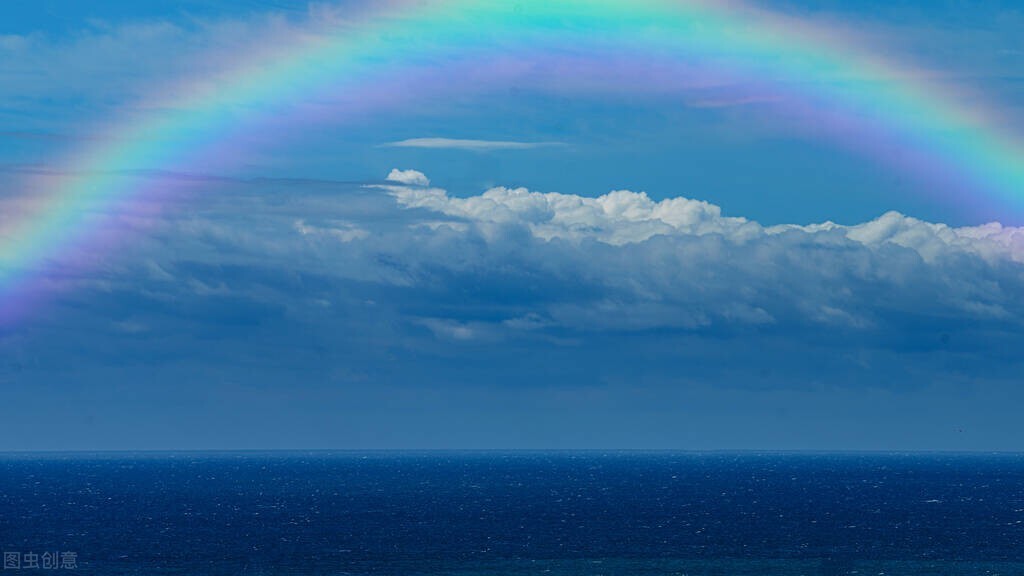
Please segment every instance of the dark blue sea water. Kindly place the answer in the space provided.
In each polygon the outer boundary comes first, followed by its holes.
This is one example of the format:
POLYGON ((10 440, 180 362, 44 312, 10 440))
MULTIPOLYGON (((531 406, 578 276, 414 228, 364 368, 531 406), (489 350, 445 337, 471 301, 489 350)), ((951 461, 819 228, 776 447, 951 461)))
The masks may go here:
POLYGON ((25 559, 31 554, 73 552, 77 573, 86 574, 692 574, 725 575, 804 574, 1024 574, 1024 455, 825 455, 618 453, 225 453, 58 455, 0 455, 0 547, 25 559))

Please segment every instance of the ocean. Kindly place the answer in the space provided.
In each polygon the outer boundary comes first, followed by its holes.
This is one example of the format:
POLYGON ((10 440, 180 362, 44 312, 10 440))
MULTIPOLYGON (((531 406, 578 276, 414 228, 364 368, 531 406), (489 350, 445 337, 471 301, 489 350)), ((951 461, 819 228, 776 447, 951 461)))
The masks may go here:
POLYGON ((439 574, 654 575, 858 575, 1024 574, 1024 455, 972 454, 841 454, 582 452, 245 452, 204 453, 0 454, 0 541, 6 570, 112 575, 439 574))

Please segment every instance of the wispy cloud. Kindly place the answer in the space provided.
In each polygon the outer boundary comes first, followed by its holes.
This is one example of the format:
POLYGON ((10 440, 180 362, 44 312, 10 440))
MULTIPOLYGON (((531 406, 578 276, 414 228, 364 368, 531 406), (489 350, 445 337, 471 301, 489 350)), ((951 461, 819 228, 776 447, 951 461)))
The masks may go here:
POLYGON ((534 142, 466 139, 459 139, 428 137, 426 138, 414 138, 384 144, 387 147, 424 148, 441 149, 454 149, 476 151, 531 149, 537 148, 565 146, 565 143, 552 141, 534 142))

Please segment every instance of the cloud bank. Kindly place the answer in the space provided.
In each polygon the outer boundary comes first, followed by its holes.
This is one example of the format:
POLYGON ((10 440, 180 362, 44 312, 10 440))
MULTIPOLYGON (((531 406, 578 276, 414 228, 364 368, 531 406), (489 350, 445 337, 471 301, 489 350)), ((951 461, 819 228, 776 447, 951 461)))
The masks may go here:
MULTIPOLYGON (((807 225, 791 224, 765 227, 741 217, 724 217, 720 207, 704 201, 680 197, 654 202, 646 193, 621 190, 595 197, 535 192, 522 188, 511 189, 503 187, 489 189, 479 196, 464 198, 451 197, 442 189, 405 188, 388 186, 401 206, 408 208, 422 208, 479 224, 527 225, 533 235, 544 240, 559 238, 580 240, 589 238, 614 245, 643 242, 659 235, 683 237, 717 234, 735 242, 746 243, 789 232, 799 232, 811 237, 838 235, 864 246, 877 248, 888 243, 912 249, 924 260, 934 261, 954 253, 970 253, 990 261, 1002 258, 1018 262, 1024 257, 1024 233, 1021 228, 1005 227, 998 223, 956 228, 945 225, 925 222, 891 211, 874 220, 854 226, 842 226, 829 222, 807 225)), ((413 173, 411 184, 425 186, 430 183, 421 172, 407 171, 413 173)), ((387 179, 403 183, 406 174, 393 170, 387 179)))
MULTIPOLYGON (((827 223, 766 227, 685 195, 661 199, 623 189, 589 197, 500 187, 462 198, 430 185, 426 174, 404 168, 373 184, 301 180, 182 179, 159 173, 124 175, 167 191, 168 204, 109 214, 109 251, 70 253, 32 273, 44 302, 23 323, 0 327, 0 379, 13 398, 0 424, 12 431, 29 429, 23 413, 57 415, 87 431, 101 421, 109 436, 83 435, 81 446, 125 447, 124 430, 148 430, 135 445, 182 447, 181 421, 199 422, 189 445, 208 446, 212 437, 236 446, 348 445, 465 447, 464 438, 479 438, 479 446, 592 446, 856 448, 1014 448, 1016 412, 1024 342, 1024 231, 994 224, 956 229, 891 212, 853 227, 827 223), (523 421, 549 423, 525 441, 523 421), (955 429, 987 426, 985 435, 969 438, 955 429), (224 418, 247 424, 232 436, 224 418), (473 431, 451 424, 473 417, 473 431)), ((0 230, 34 208, 31 191, 60 174, 0 172, 0 230)), ((62 436, 38 447, 68 447, 62 436)))
POLYGON ((723 216, 719 206, 682 197, 654 201, 647 194, 622 190, 595 197, 533 192, 523 189, 494 188, 476 197, 456 198, 437 188, 385 186, 402 207, 422 213, 429 223, 414 225, 434 243, 446 243, 431 267, 440 266, 453 254, 460 268, 515 270, 506 274, 560 281, 561 286, 540 306, 508 321, 585 330, 646 330, 667 328, 704 331, 731 330, 743 326, 771 326, 792 331, 793 338, 819 338, 822 331, 845 330, 860 334, 963 328, 974 329, 984 325, 1021 326, 1024 309, 1013 296, 1024 279, 1024 231, 996 224, 959 228, 925 222, 893 212, 856 226, 830 224, 766 226, 741 218, 723 216))
MULTIPOLYGON (((468 197, 453 197, 416 170, 396 169, 383 182, 363 185, 302 181, 209 181, 207 194, 195 180, 180 184, 191 192, 190 208, 116 215, 116 233, 133 237, 118 252, 64 256, 64 269, 41 271, 55 303, 0 340, 6 359, 33 358, 43 372, 56 366, 98 362, 118 350, 118 362, 164 363, 232 360, 225 370, 283 367, 320 374, 338 369, 400 383, 417 379, 430 363, 430 378, 464 381, 541 382, 563 373, 565 382, 641 377, 665 383, 683 378, 707 385, 746 386, 770 376, 778 385, 911 386, 930 381, 1003 380, 1019 373, 1024 322, 1024 230, 994 224, 955 229, 892 212, 853 227, 830 223, 769 226, 724 213, 717 205, 681 196, 657 200, 642 192, 620 190, 590 197, 498 187, 468 197)), ((3 200, 11 214, 25 204, 14 197, 3 200)), ((28 173, 20 178, 43 179, 54 176, 28 173)))

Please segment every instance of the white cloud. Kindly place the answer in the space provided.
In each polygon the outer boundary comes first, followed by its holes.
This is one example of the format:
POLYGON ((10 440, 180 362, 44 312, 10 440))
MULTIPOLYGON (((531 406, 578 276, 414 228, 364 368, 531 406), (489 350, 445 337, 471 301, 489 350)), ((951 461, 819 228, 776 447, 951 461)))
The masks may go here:
POLYGON ((386 181, 396 182, 409 185, 424 186, 429 186, 430 182, 428 178, 421 172, 414 170, 408 170, 392 169, 386 177, 386 181))
POLYGON ((928 262, 953 252, 966 252, 989 260, 1005 258, 1024 263, 1024 229, 1004 226, 998 223, 958 228, 923 221, 894 212, 887 213, 874 220, 853 226, 843 226, 832 223, 764 227, 743 217, 723 217, 720 207, 704 201, 677 197, 654 202, 646 193, 620 190, 594 197, 555 193, 540 193, 521 188, 494 187, 477 196, 465 198, 451 197, 442 189, 387 186, 400 205, 409 208, 420 208, 481 224, 521 224, 527 226, 533 235, 544 240, 590 238, 614 245, 643 242, 657 235, 676 236, 694 236, 718 234, 737 242, 748 242, 763 236, 798 231, 810 236, 839 234, 862 245, 876 247, 888 243, 912 249, 928 262))
POLYGON ((453 149, 475 151, 506 150, 517 150, 561 146, 565 144, 561 142, 532 142, 460 139, 431 137, 427 138, 416 138, 393 142, 384 145, 388 147, 397 147, 443 149, 453 149))
POLYGON ((705 201, 677 198, 654 202, 643 192, 619 190, 594 198, 566 194, 532 192, 523 188, 512 189, 501 187, 492 188, 479 196, 464 198, 449 197, 445 191, 437 188, 420 189, 388 187, 401 205, 407 208, 423 208, 447 215, 484 223, 519 223, 529 226, 534 235, 545 240, 556 238, 576 239, 592 238, 616 245, 643 241, 660 234, 685 234, 694 235, 729 232, 742 236, 745 231, 759 230, 758 226, 742 218, 722 217, 720 208, 705 201))
MULTIPOLYGON (((548 298, 541 307, 516 311, 542 324, 585 330, 643 330, 655 328, 714 330, 727 326, 828 326, 854 330, 885 330, 903 318, 931 318, 926 323, 1001 321, 1024 324, 1024 311, 1011 296, 1024 283, 1024 230, 996 224, 955 228, 890 212, 863 224, 848 226, 833 224, 763 226, 745 218, 723 216, 719 206, 679 196, 655 202, 646 193, 621 190, 594 197, 495 187, 477 196, 453 197, 438 188, 384 185, 402 207, 413 212, 407 227, 420 256, 403 260, 414 270, 449 270, 451 274, 491 274, 495 271, 557 283, 557 290, 584 292, 587 298, 548 298)), ((516 325, 512 316, 504 326, 516 325)))

